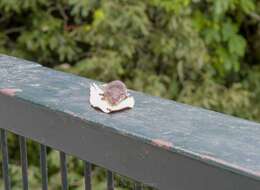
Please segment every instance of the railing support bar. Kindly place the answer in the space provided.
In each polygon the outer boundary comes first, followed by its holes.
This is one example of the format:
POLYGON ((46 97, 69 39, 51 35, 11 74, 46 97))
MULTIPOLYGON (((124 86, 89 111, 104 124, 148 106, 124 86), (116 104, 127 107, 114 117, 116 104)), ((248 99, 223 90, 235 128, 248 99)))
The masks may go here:
POLYGON ((28 165, 27 154, 26 139, 24 137, 20 136, 19 137, 20 151, 20 155, 22 171, 23 187, 24 190, 28 190, 28 165))
POLYGON ((46 157, 47 157, 46 154, 47 156, 46 150, 46 146, 41 144, 40 145, 40 165, 41 169, 42 181, 42 190, 48 190, 48 171, 46 157))
POLYGON ((1 137, 1 142, 2 158, 3 162, 2 165, 3 175, 5 187, 5 190, 10 190, 11 188, 10 184, 10 180, 8 168, 8 149, 7 144, 6 131, 4 129, 0 129, 1 137))
POLYGON ((64 152, 60 152, 60 157, 61 173, 62 189, 63 190, 68 190, 67 174, 66 159, 66 154, 64 152))

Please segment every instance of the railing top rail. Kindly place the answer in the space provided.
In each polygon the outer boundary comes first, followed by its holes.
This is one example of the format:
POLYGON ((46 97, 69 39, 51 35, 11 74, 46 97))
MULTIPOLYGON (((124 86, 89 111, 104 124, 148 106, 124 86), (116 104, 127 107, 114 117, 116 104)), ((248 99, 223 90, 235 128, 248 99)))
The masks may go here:
MULTIPOLYGON (((12 96, 11 99, 28 102, 34 105, 52 110, 56 113, 61 112, 74 118, 97 130, 107 130, 115 134, 133 139, 171 153, 178 154, 225 170, 252 178, 256 180, 260 180, 260 124, 237 118, 207 110, 178 103, 156 97, 146 95, 142 93, 133 91, 131 92, 135 98, 136 102, 134 109, 124 111, 112 114, 104 114, 92 108, 89 103, 89 87, 92 80, 87 79, 46 68, 34 63, 12 57, 0 55, 0 86, 1 92, 0 99, 6 95, 12 96)), ((71 140, 78 138, 70 136, 71 140)), ((78 130, 76 125, 73 130, 78 130)))

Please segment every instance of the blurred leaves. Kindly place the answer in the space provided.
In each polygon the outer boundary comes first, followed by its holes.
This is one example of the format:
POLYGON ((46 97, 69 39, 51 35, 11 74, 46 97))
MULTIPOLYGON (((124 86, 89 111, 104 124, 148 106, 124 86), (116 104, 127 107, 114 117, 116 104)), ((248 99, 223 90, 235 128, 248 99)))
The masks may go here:
POLYGON ((2 0, 0 4, 0 52, 22 57, 40 62, 45 65, 61 70, 104 81, 119 79, 124 80, 130 88, 143 91, 151 94, 194 104, 198 103, 201 98, 196 89, 200 90, 206 93, 203 101, 214 101, 214 104, 200 104, 201 106, 227 113, 237 115, 236 105, 241 111, 240 117, 250 118, 260 120, 254 113, 248 115, 247 107, 254 106, 259 103, 258 93, 259 85, 253 81, 251 75, 258 76, 259 72, 251 71, 254 65, 259 65, 260 24, 259 23, 260 3, 255 0, 178 0, 174 1, 168 0, 149 0, 137 1, 117 0, 113 1, 95 0, 39 0, 35 1, 27 0, 23 2, 16 0, 2 0), (231 98, 235 106, 229 106, 232 102, 227 100, 225 108, 221 103, 225 98, 212 98, 220 95, 219 89, 225 91, 224 95, 228 97, 237 96, 239 101, 235 98, 231 98), (239 84, 239 93, 233 88, 239 84), (214 92, 214 96, 206 96, 214 92), (239 100, 240 96, 246 101, 239 100), (255 85, 254 89, 249 87, 255 85))

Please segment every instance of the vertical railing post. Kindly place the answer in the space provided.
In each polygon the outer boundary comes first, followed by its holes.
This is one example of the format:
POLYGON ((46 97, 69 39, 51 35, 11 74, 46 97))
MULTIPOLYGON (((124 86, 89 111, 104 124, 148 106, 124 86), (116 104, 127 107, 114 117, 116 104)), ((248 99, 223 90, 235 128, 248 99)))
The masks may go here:
POLYGON ((66 159, 66 154, 64 152, 60 152, 60 157, 61 173, 62 189, 62 190, 66 190, 68 189, 67 174, 66 159))
POLYGON ((107 190, 114 190, 114 177, 113 172, 109 171, 107 171, 107 190))
POLYGON ((20 136, 19 137, 20 151, 20 155, 22 171, 23 187, 24 190, 28 190, 28 167, 27 154, 26 139, 24 137, 20 136))
POLYGON ((47 165, 46 154, 47 156, 46 150, 46 146, 41 144, 40 145, 40 165, 41 169, 42 183, 42 190, 48 190, 48 170, 47 165))
POLYGON ((91 164, 88 162, 84 162, 84 171, 85 185, 85 190, 91 190, 91 164))
POLYGON ((138 182, 135 184, 135 186, 134 190, 142 190, 142 184, 138 182))
POLYGON ((4 129, 0 129, 1 142, 2 158, 2 163, 3 161, 2 165, 3 175, 5 187, 5 190, 10 190, 11 188, 10 184, 10 180, 8 168, 8 151, 7 142, 6 131, 4 129))

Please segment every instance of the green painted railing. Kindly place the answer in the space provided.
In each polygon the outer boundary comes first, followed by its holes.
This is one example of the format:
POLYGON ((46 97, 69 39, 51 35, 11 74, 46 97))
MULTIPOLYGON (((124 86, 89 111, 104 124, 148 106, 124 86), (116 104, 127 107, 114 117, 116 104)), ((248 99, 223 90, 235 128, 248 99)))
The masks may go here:
POLYGON ((104 167, 108 170, 108 178, 107 189, 114 189, 113 174, 118 173, 137 181, 135 189, 141 189, 143 184, 162 190, 187 190, 191 189, 200 190, 260 190, 260 125, 256 123, 195 107, 178 103, 172 101, 146 95, 139 92, 131 91, 136 101, 135 108, 112 114, 106 114, 92 108, 89 103, 89 87, 92 80, 56 71, 28 61, 2 55, 0 59, 0 117, 3 176, 6 189, 10 189, 10 177, 8 173, 8 149, 6 137, 6 130, 20 136, 20 147, 23 178, 23 188, 28 190, 27 160, 26 139, 32 139, 40 144, 40 158, 42 178, 42 189, 47 189, 46 146, 60 150, 62 188, 67 189, 69 185, 67 179, 69 175, 66 166, 66 153, 77 157, 85 162, 85 189, 91 190, 91 163, 104 167))

